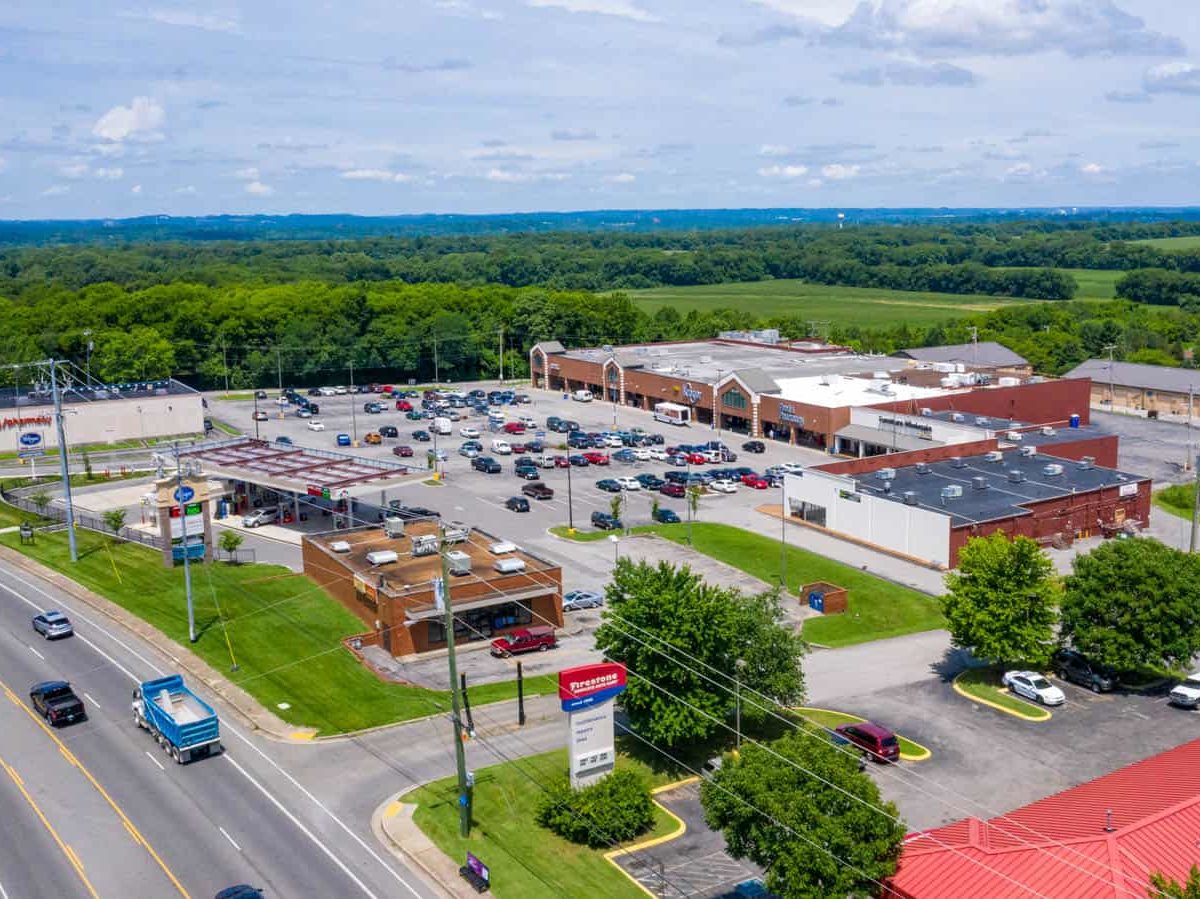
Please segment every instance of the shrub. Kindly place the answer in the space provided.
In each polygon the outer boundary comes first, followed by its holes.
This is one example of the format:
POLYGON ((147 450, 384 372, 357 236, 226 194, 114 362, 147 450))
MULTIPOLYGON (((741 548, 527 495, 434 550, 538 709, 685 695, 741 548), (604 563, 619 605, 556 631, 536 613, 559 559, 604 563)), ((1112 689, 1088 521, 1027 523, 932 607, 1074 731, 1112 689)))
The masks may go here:
POLYGON ((649 788, 641 776, 634 770, 619 769, 595 784, 577 791, 572 789, 566 777, 559 778, 549 785, 537 811, 537 824, 572 842, 595 848, 609 848, 616 843, 628 841, 649 830, 654 822, 654 808, 649 788))

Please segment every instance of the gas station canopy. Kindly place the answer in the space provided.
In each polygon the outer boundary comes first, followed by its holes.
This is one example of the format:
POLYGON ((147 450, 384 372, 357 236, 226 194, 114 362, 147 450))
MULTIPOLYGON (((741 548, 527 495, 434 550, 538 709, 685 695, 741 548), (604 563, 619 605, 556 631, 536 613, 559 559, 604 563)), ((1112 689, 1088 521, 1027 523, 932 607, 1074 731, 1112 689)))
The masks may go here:
POLYGON ((248 482, 278 491, 295 494, 352 496, 386 488, 428 476, 428 472, 385 459, 378 459, 318 449, 239 437, 227 440, 203 443, 179 451, 180 459, 199 460, 206 476, 248 482))

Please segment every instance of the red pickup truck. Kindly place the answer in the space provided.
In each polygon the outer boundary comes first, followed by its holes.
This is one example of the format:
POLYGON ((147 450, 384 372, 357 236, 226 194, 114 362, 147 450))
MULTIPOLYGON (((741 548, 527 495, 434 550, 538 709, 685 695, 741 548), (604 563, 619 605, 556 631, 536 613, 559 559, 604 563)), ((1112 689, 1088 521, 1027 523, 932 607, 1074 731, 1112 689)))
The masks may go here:
POLYGON ((557 640, 553 627, 549 626, 533 626, 528 628, 515 630, 492 641, 491 646, 491 655, 501 658, 532 651, 546 651, 557 646, 557 640))

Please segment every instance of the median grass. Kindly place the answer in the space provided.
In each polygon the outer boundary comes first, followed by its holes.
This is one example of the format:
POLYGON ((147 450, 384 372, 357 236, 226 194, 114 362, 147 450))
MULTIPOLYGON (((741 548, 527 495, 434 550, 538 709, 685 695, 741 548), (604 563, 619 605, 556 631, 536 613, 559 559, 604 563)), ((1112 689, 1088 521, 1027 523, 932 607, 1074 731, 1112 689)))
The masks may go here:
MULTIPOLYGON (((462 865, 469 850, 490 867, 491 893, 501 899, 558 899, 565 896, 597 896, 634 899, 644 899, 645 893, 604 857, 606 850, 594 850, 565 840, 535 824, 536 809, 543 794, 542 785, 567 772, 567 753, 563 749, 485 768, 475 773, 473 825, 470 838, 459 837, 458 826, 457 783, 453 777, 433 782, 405 796, 404 801, 418 804, 413 820, 440 849, 462 865)), ((653 787, 673 779, 627 756, 618 755, 617 767, 639 769, 653 787)), ((640 841, 672 833, 679 825, 657 806, 655 827, 640 841)), ((670 846, 648 850, 660 858, 670 858, 670 846)))
MULTIPOLYGON (((798 708, 791 711, 805 719, 831 730, 842 724, 863 722, 864 718, 843 712, 832 710, 809 708, 798 708)), ((929 752, 926 748, 898 734, 897 739, 902 757, 910 759, 920 759, 928 756, 929 752)))
MULTIPOLYGON (((832 647, 849 645, 943 627, 945 623, 935 598, 789 544, 786 550, 786 587, 795 595, 805 583, 827 580, 850 591, 847 613, 810 618, 805 621, 802 634, 809 642, 832 647)), ((769 583, 779 583, 781 554, 779 540, 727 525, 695 521, 692 526, 693 549, 769 583)), ((688 525, 682 523, 632 528, 631 533, 653 533, 679 544, 688 544, 688 525)), ((586 542, 604 539, 617 531, 577 531, 573 537, 562 527, 550 529, 557 536, 586 542)))
POLYGON ((982 667, 965 670, 954 680, 955 685, 970 696, 998 705, 1020 717, 1035 721, 1042 721, 1051 717, 1051 713, 1043 708, 1013 695, 1001 682, 1002 672, 995 667, 982 667))
MULTIPOLYGON (((160 552, 80 529, 77 533, 79 563, 70 563, 65 533, 38 534, 35 545, 21 546, 17 532, 0 535, 0 542, 62 573, 148 622, 174 641, 189 648, 287 722, 326 734, 352 731, 444 712, 449 706, 449 693, 384 682, 365 668, 340 644, 343 638, 364 631, 363 623, 333 600, 314 581, 280 566, 207 563, 191 566, 198 641, 189 646, 183 570, 164 568, 160 552)), ((516 697, 515 681, 472 686, 469 695, 474 705, 516 697)), ((546 693, 557 687, 549 676, 526 678, 526 694, 546 693)))
POLYGON ((1154 505, 1170 514, 1189 520, 1192 519, 1196 493, 1196 487, 1194 483, 1171 485, 1152 494, 1152 501, 1154 505))

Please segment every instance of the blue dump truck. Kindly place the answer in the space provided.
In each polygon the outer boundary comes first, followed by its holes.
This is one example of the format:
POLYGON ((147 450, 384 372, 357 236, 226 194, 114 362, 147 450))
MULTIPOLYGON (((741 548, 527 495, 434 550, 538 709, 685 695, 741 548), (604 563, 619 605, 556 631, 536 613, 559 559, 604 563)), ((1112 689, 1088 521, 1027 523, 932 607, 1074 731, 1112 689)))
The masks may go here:
POLYGON ((143 682, 133 693, 132 709, 135 724, 149 731, 167 753, 180 764, 221 751, 218 717, 214 709, 189 690, 179 674, 143 682))

